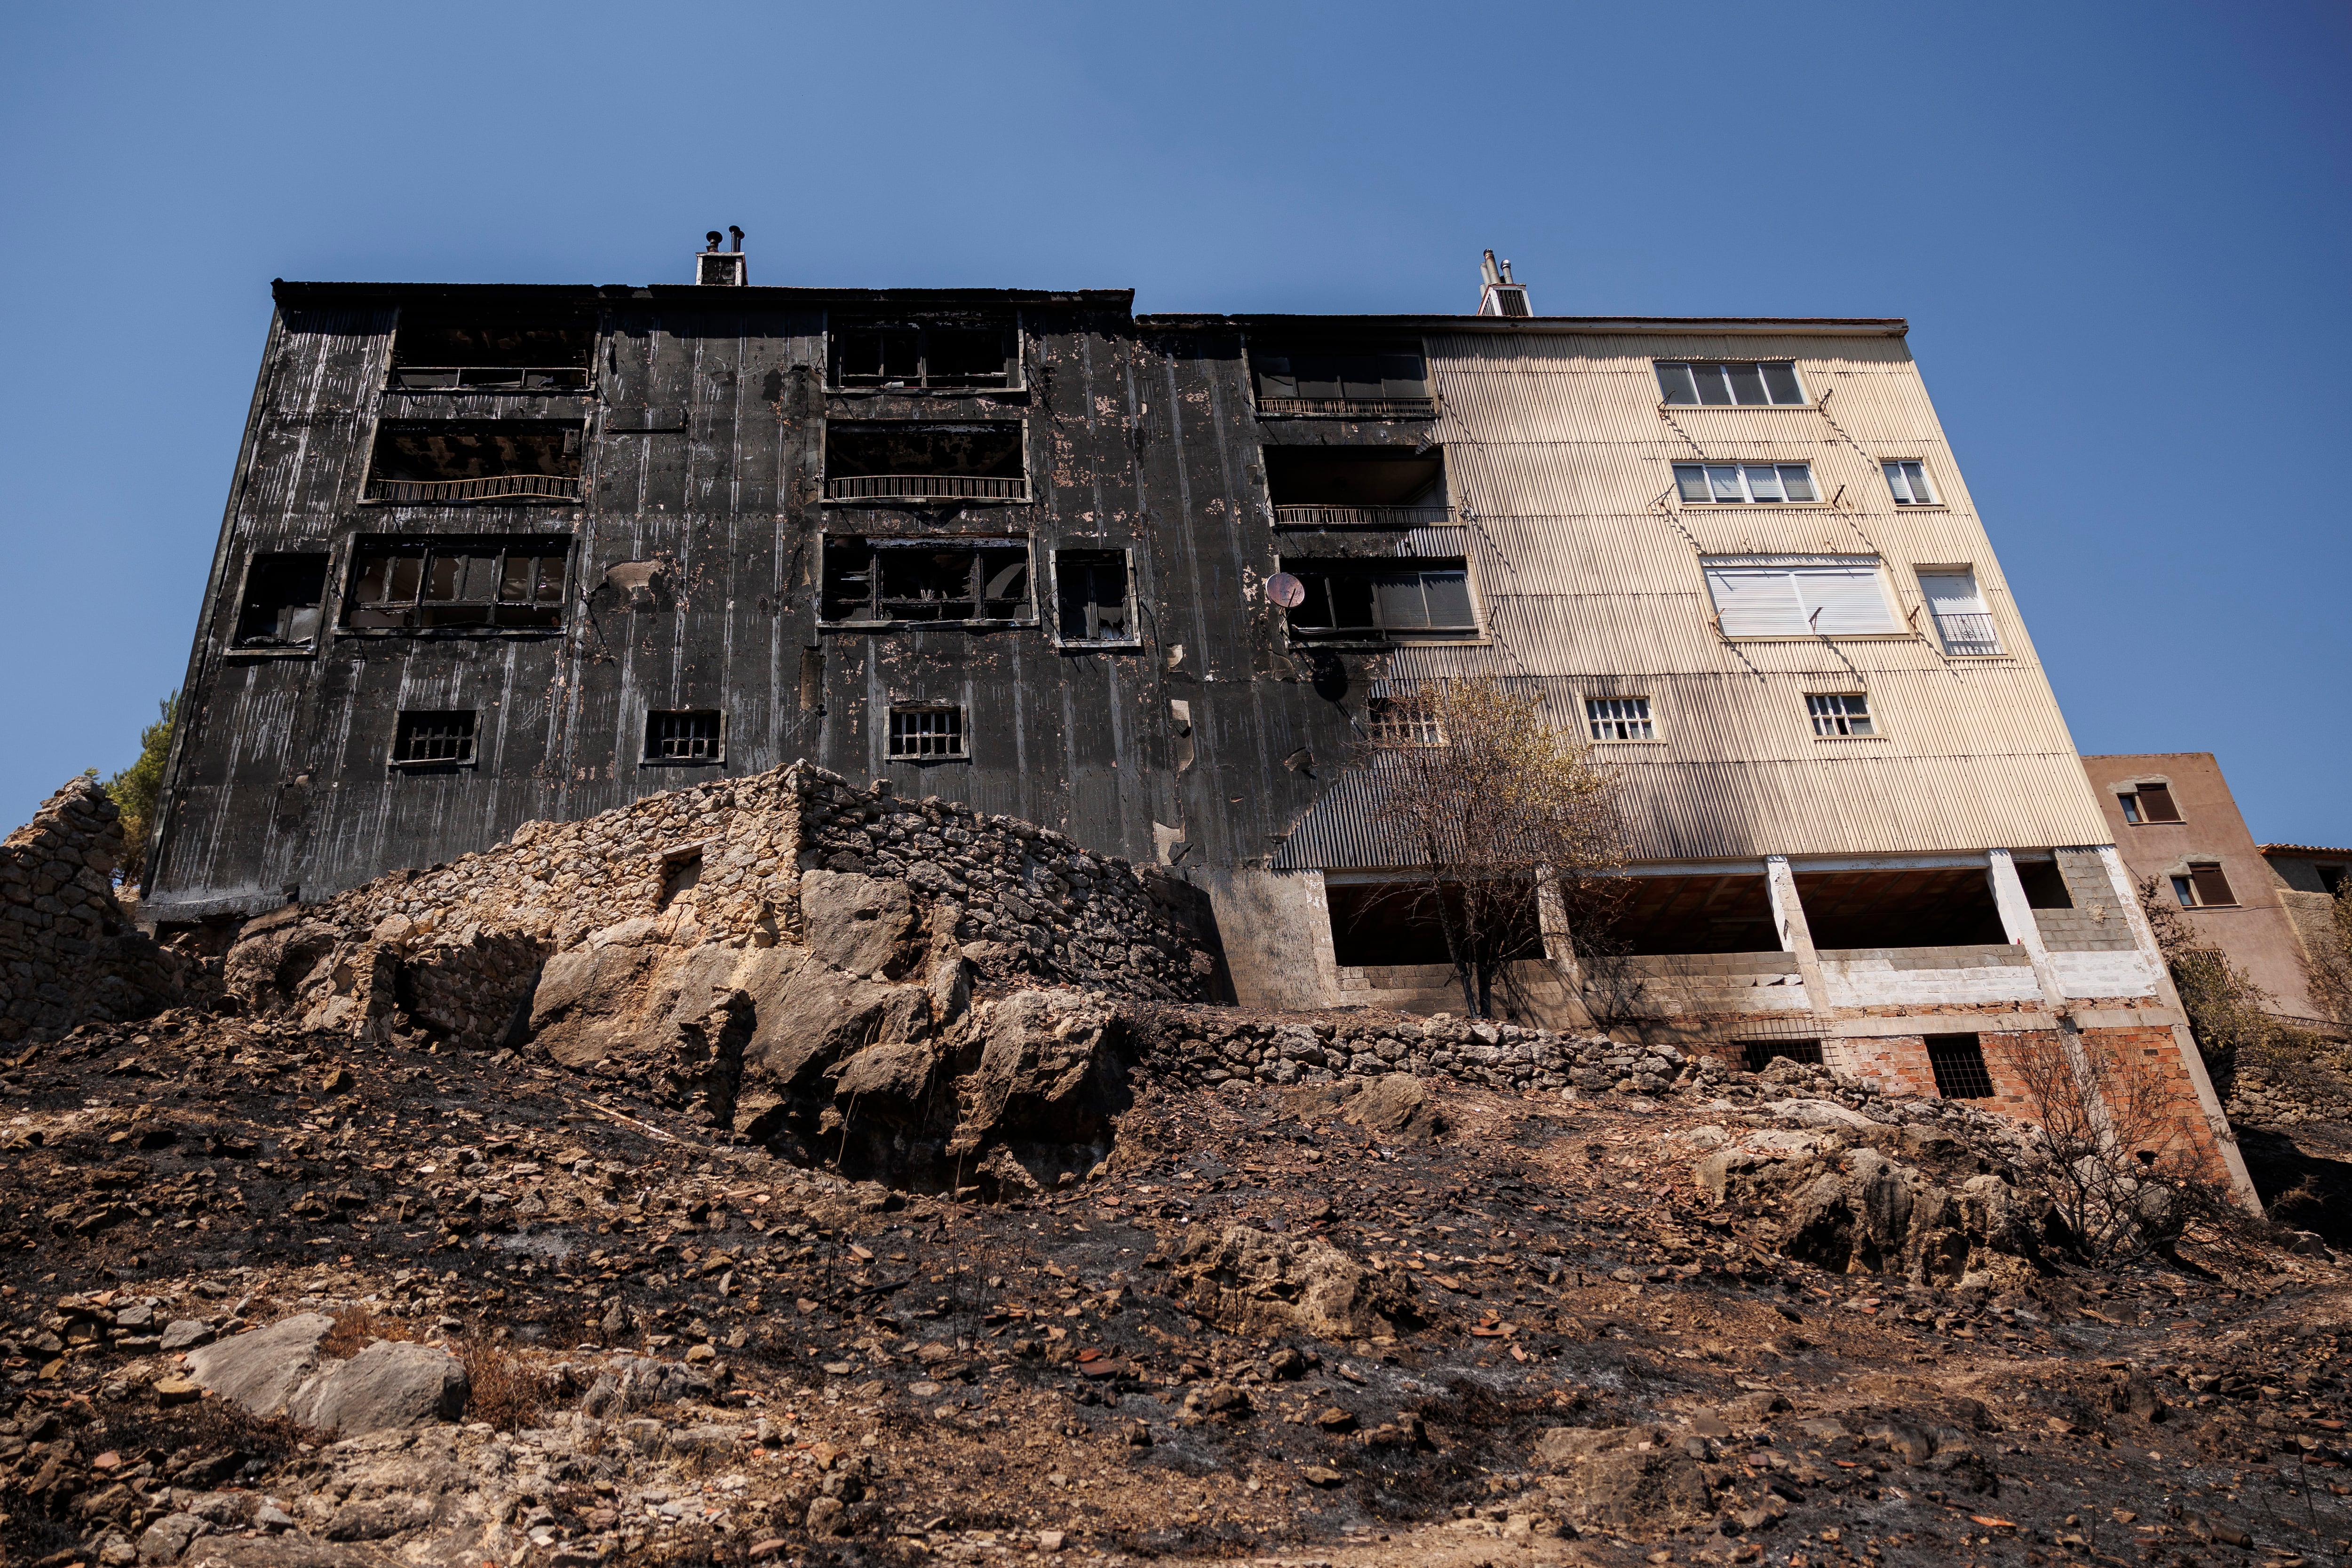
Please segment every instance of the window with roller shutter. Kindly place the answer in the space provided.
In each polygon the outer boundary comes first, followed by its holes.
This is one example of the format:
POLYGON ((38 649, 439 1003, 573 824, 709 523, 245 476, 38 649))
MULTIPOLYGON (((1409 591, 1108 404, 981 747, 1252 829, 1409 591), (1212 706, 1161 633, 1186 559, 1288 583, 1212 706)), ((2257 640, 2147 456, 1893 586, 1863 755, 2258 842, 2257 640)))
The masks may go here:
POLYGON ((1887 634, 1901 630, 1882 584, 1879 560, 1874 557, 1822 556, 1814 557, 1702 557, 1702 569, 1722 633, 1731 638, 1887 634))

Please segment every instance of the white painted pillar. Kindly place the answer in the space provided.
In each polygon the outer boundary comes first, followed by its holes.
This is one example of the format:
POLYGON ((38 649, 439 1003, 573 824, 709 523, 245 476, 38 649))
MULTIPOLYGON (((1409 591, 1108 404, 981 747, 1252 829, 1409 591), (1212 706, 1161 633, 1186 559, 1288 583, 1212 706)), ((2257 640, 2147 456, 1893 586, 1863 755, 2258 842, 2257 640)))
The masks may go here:
POLYGON ((2067 1000, 2015 866, 2013 853, 2006 848, 1998 848, 1989 851, 1989 880, 2006 935, 2011 943, 2025 948, 2045 1001, 2056 1018, 2066 1020, 2071 1015, 2067 1000))
POLYGON ((1782 949, 1795 956, 1810 1009, 1817 1021, 1825 1021, 1831 1015, 1831 1003, 1817 953, 1787 855, 1768 855, 1765 859, 1768 894, 1782 949))

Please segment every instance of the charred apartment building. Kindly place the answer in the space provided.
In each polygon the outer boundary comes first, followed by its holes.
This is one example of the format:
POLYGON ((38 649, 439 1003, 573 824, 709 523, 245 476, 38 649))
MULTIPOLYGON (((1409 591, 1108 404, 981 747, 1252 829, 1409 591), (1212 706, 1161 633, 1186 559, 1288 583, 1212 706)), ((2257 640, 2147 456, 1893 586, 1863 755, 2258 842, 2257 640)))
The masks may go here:
POLYGON ((490 845, 528 820, 579 818, 684 782, 811 761, 1059 828, 1095 850, 1170 865, 1210 892, 1241 998, 1287 1007, 1452 1005, 1431 932, 1367 913, 1396 880, 1345 765, 1351 739, 1381 720, 1382 681, 1488 672, 1533 685, 1621 770, 1635 853, 1621 965, 1596 976, 1566 955, 1521 966, 1511 1005, 1538 1019, 1664 1031, 1737 1053, 1820 1058, 1929 1092, 2006 1098, 1994 1040, 2061 1028, 2103 1033, 2164 1063, 2209 1120, 2220 1115, 2086 778, 1896 320, 1544 318, 1491 256, 1477 314, 1406 317, 1134 316, 1129 291, 877 290, 751 287, 740 254, 705 253, 689 285, 633 287, 281 283, 188 672, 144 907, 162 924, 232 918, 490 845), (1278 571, 1304 590, 1287 609, 1265 591, 1278 571))

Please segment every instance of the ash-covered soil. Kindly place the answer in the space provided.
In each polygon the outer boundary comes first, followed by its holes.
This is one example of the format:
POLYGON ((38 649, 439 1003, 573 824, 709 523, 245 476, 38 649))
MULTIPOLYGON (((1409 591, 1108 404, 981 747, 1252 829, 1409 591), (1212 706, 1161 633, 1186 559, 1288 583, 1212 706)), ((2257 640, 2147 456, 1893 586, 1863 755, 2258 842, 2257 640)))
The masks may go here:
POLYGON ((17 1563, 409 1563, 1083 1562, 2021 1563, 2331 1561, 2352 1547, 2345 1455, 2347 1283, 2330 1254, 2196 1248, 2107 1273, 2052 1255, 1955 1289, 1815 1268, 1783 1256, 1776 1201, 1707 1202, 1693 1170, 1724 1139, 1789 1124, 1805 1085, 1731 1075, 1657 1096, 1515 1097, 1430 1083, 1426 1103, 1384 1118, 1324 1087, 1175 1087, 1141 1065, 1109 1159, 1046 1196, 997 1202, 839 1182, 523 1059, 374 1044, 184 1011, 28 1049, 0 1074, 0 1308, 5 1308, 0 1558, 17 1563), (450 1347, 472 1376, 462 1416, 353 1436, 248 1414, 190 1380, 185 1354, 309 1312, 334 1320, 321 1366, 383 1339, 450 1347))

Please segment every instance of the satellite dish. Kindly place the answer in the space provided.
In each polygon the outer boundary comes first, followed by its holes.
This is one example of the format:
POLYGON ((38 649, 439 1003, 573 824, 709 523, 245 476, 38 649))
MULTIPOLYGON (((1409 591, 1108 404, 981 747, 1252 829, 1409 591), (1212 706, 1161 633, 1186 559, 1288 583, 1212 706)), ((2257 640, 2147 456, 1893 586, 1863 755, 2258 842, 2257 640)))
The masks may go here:
POLYGON ((1303 602, 1305 596, 1304 585, 1297 576, 1286 571, 1274 574, 1265 581, 1265 593, 1271 602, 1286 609, 1297 607, 1303 602))

